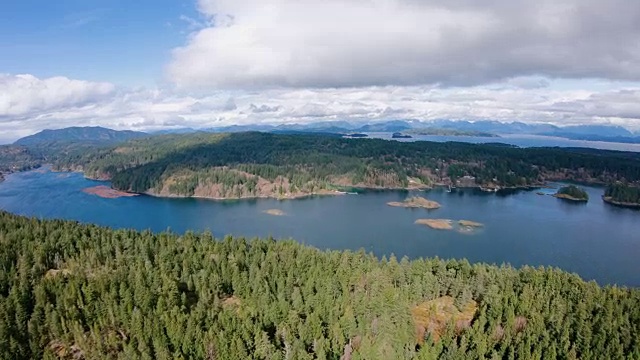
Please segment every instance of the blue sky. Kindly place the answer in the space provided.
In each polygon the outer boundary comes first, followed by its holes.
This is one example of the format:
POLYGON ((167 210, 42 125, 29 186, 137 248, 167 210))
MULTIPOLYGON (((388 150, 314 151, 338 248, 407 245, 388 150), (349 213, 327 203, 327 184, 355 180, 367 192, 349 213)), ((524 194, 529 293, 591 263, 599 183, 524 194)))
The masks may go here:
POLYGON ((180 15, 192 17, 198 16, 194 1, 180 0, 66 0, 59 1, 27 0, 7 0, 1 5, 0 18, 0 55, 0 71, 8 73, 27 73, 42 77, 62 75, 72 78, 94 81, 107 81, 127 85, 152 85, 163 80, 163 67, 169 62, 171 49, 183 44, 188 33, 188 24, 180 19, 180 15))
POLYGON ((619 0, 537 0, 459 0, 448 2, 433 0, 4 0, 0 6, 0 144, 44 129, 83 125, 150 131, 169 128, 265 123, 300 123, 322 121, 370 122, 394 119, 434 120, 441 119, 517 121, 560 125, 607 124, 640 130, 640 1, 619 0))

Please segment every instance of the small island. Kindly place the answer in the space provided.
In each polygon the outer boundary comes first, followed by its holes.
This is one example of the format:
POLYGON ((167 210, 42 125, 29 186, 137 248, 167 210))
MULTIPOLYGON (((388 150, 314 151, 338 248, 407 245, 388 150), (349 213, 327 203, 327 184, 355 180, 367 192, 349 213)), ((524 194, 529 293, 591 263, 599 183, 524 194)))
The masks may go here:
POLYGON ((345 135, 345 137, 350 138, 364 138, 368 137, 368 135, 363 133, 353 133, 345 135))
POLYGON ((92 187, 83 189, 82 191, 88 194, 95 195, 104 198, 113 199, 123 197, 131 197, 138 196, 139 194, 120 191, 107 186, 101 185, 100 186, 92 187))
POLYGON ((475 228, 482 227, 485 225, 483 224, 478 222, 467 220, 459 220, 458 222, 460 226, 467 227, 475 228))
POLYGON ((574 185, 571 185, 560 188, 553 196, 560 199, 577 202, 588 202, 589 197, 586 191, 574 185))
POLYGON ((442 206, 438 202, 432 201, 422 197, 416 196, 408 198, 402 202, 388 202, 387 205, 395 207, 416 208, 424 208, 422 209, 432 210, 440 208, 442 206))
POLYGON ((392 134, 392 138, 396 139, 399 138, 412 138, 412 136, 411 135, 407 135, 399 132, 396 132, 392 134))
POLYGON ((452 220, 446 219, 419 219, 415 221, 415 224, 428 226, 429 227, 433 229, 440 230, 452 230, 453 228, 453 224, 452 220))
POLYGON ((458 232, 462 234, 473 234, 477 232, 480 228, 484 227, 484 224, 478 222, 467 220, 460 220, 458 221, 459 229, 458 227, 458 232))
POLYGON ((609 185, 606 189, 602 200, 609 204, 621 207, 636 208, 640 209, 640 187, 619 182, 614 184, 609 185))
POLYGON ((480 228, 484 227, 484 224, 478 222, 467 220, 462 220, 456 221, 449 219, 417 219, 414 223, 418 225, 423 225, 436 230, 455 230, 462 234, 471 235, 476 233, 480 228))
POLYGON ((284 216, 285 214, 285 212, 279 209, 270 209, 263 211, 263 213, 274 216, 284 216))

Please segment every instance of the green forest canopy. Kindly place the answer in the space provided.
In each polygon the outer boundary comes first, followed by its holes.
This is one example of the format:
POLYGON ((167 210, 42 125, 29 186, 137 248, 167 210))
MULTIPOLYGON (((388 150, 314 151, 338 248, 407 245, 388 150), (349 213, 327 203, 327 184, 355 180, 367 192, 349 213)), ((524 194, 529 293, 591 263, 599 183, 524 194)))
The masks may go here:
POLYGON ((454 260, 377 258, 362 251, 322 251, 290 241, 248 240, 239 238, 213 239, 210 234, 172 234, 116 230, 68 221, 27 219, 0 211, 0 359, 62 358, 163 359, 428 359, 639 359, 640 351, 640 290, 599 286, 557 269, 524 267, 520 270, 454 260))
POLYGON ((610 185, 606 188, 604 196, 609 198, 614 201, 620 203, 632 204, 636 204, 640 205, 640 187, 618 182, 615 183, 610 185))
POLYGON ((589 199, 588 193, 585 190, 574 185, 570 185, 560 188, 557 192, 557 194, 562 195, 566 195, 573 199, 586 200, 588 201, 589 199))
POLYGON ((131 141, 114 148, 75 153, 57 160, 57 166, 64 169, 80 166, 91 176, 110 177, 116 189, 143 192, 161 186, 171 176, 180 175, 181 185, 177 190, 181 195, 191 195, 198 184, 208 180, 228 182, 232 185, 243 184, 255 177, 273 180, 280 176, 286 178, 298 188, 328 187, 340 179, 349 179, 344 185, 362 185, 374 187, 408 187, 411 178, 426 184, 440 181, 444 178, 454 181, 466 175, 473 176, 479 185, 494 184, 501 186, 524 186, 537 184, 550 179, 569 179, 590 182, 607 183, 622 179, 633 182, 640 181, 640 162, 637 154, 587 149, 533 148, 518 148, 501 144, 484 144, 417 142, 398 142, 375 139, 346 139, 317 135, 288 135, 248 132, 248 133, 214 134, 203 133, 159 136, 131 141), (222 167, 242 172, 250 177, 217 173, 222 167))

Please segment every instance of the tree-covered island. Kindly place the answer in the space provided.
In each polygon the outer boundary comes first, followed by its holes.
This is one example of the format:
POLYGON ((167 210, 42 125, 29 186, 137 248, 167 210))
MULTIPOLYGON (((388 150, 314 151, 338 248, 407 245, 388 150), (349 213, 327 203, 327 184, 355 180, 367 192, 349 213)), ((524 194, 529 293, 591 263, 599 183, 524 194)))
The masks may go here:
POLYGON ((573 185, 569 185, 560 188, 553 196, 557 198, 566 200, 570 201, 581 202, 589 202, 589 196, 587 192, 583 189, 577 186, 573 185))
POLYGON ((467 186, 495 189, 538 187, 550 180, 572 180, 604 184, 623 178, 632 181, 640 181, 640 163, 628 154, 610 151, 593 152, 585 149, 523 148, 494 144, 484 144, 417 142, 396 142, 377 139, 348 139, 318 135, 289 135, 249 132, 245 133, 217 134, 203 133, 176 135, 165 135, 133 140, 114 146, 64 154, 54 159, 55 168, 62 170, 82 170, 87 177, 111 180, 113 187, 118 190, 164 196, 194 196, 212 198, 237 198, 260 197, 291 198, 316 194, 332 194, 339 190, 354 188, 397 189, 423 189, 438 185, 467 186))

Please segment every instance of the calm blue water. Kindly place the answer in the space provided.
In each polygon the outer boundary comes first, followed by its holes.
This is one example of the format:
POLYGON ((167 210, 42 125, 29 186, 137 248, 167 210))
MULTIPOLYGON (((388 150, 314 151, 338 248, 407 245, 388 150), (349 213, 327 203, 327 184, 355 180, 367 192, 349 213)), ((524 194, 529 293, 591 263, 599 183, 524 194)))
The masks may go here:
POLYGON ((411 138, 405 139, 392 139, 392 133, 366 133, 372 138, 376 138, 401 141, 422 141, 445 142, 489 143, 501 143, 519 146, 520 147, 573 147, 592 148, 606 150, 629 151, 640 152, 640 144, 634 144, 607 142, 580 140, 573 140, 564 138, 538 135, 526 135, 512 134, 500 135, 500 137, 483 137, 461 136, 416 135, 411 138))
MULTIPOLYGON (((84 179, 81 174, 31 171, 8 176, 5 182, 0 183, 0 208, 17 214, 47 218, 65 218, 120 228, 150 229, 160 231, 168 228, 176 232, 210 230, 217 236, 231 234, 252 237, 273 236, 277 238, 289 238, 324 249, 365 249, 376 254, 417 257, 466 258, 473 262, 510 263, 515 266, 528 265, 551 265, 579 274, 586 279, 594 279, 603 284, 614 283, 631 286, 640 286, 640 211, 612 207, 599 200, 603 189, 586 187, 592 199, 587 205, 568 203, 549 196, 541 196, 530 190, 508 195, 497 195, 468 190, 448 193, 439 189, 420 194, 441 203, 443 208, 431 212, 421 209, 392 208, 385 204, 390 201, 403 201, 408 192, 369 192, 364 194, 313 198, 289 201, 266 200, 250 200, 221 202, 193 199, 165 199, 143 196, 131 198, 105 199, 82 192, 83 188, 104 184, 84 179), (479 221, 486 225, 484 229, 472 235, 436 230, 413 224, 416 219, 428 217, 479 221), (263 214, 264 210, 273 208, 283 210, 288 215, 280 217, 263 214)), ((542 190, 550 194, 555 190, 542 190)))

